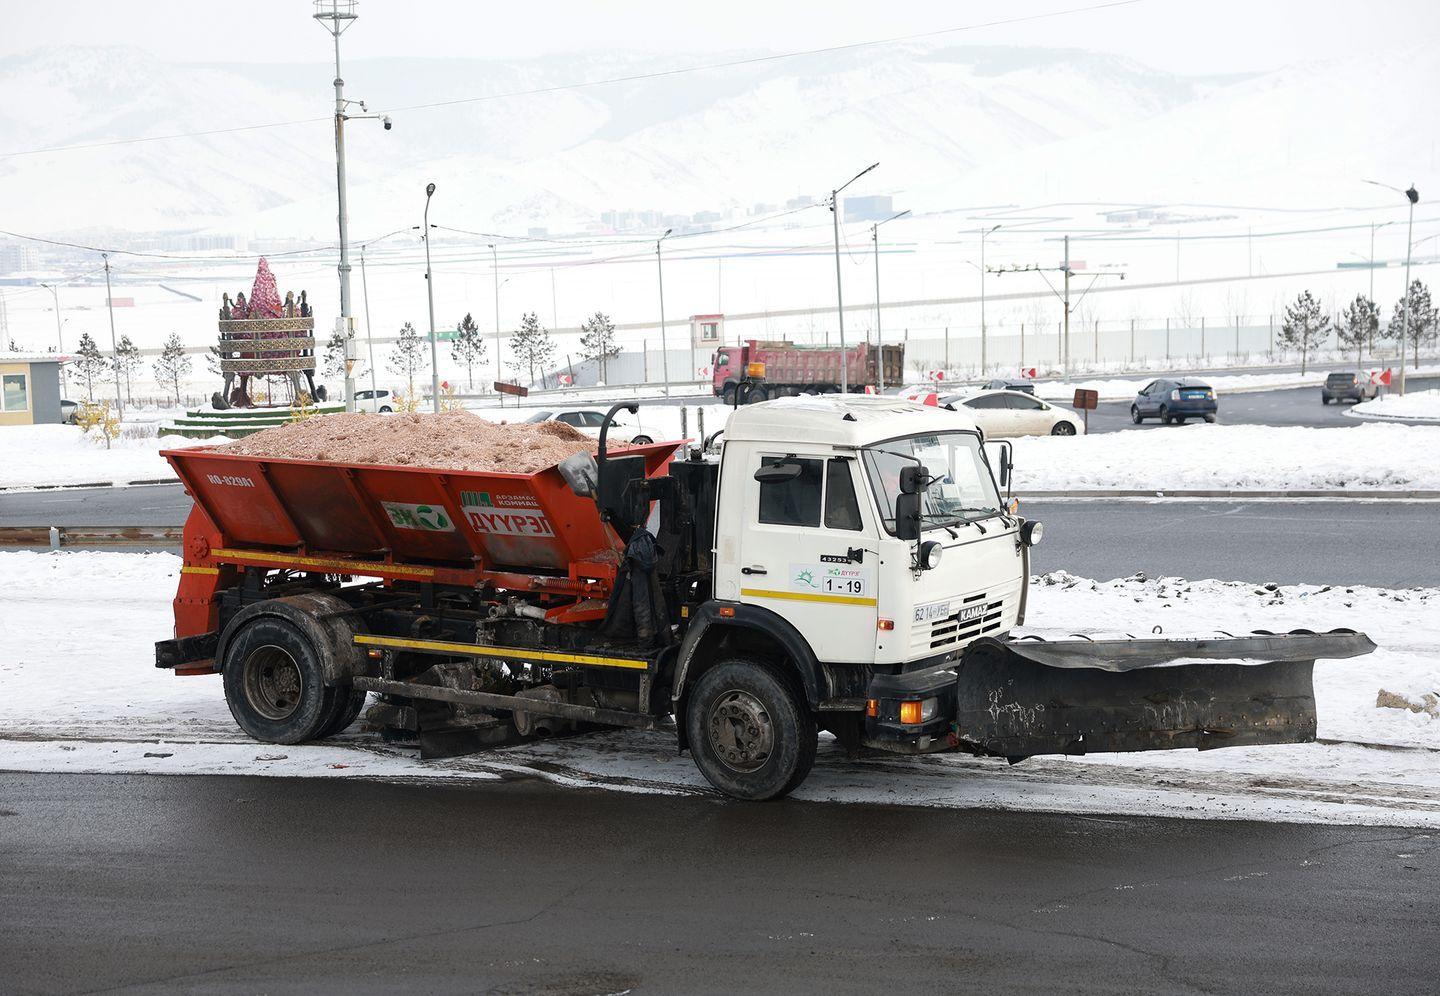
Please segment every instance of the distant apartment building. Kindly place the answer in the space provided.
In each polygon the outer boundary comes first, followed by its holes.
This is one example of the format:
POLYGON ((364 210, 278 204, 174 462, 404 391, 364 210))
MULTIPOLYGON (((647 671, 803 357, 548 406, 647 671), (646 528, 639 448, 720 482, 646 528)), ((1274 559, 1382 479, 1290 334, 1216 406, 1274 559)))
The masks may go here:
POLYGON ((39 269, 39 256, 38 251, 34 246, 19 242, 5 242, 0 244, 0 273, 15 273, 32 271, 39 269))
POLYGON ((871 195, 845 198, 844 203, 844 221, 849 222, 882 221, 895 214, 892 196, 884 195, 871 195))

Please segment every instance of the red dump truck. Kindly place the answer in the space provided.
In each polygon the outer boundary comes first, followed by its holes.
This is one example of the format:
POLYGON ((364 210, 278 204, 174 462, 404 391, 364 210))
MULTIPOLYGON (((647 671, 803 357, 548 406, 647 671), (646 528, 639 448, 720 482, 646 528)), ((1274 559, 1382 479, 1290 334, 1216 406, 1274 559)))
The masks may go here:
POLYGON ((597 448, 535 473, 492 473, 247 456, 205 447, 164 452, 195 504, 186 524, 173 637, 156 643, 156 665, 184 675, 218 675, 238 726, 260 741, 291 744, 332 736, 357 720, 430 759, 601 727, 670 728, 716 789, 744 800, 780 797, 802 783, 815 757, 818 731, 828 730, 856 757, 863 746, 901 754, 955 750, 1016 759, 1038 754, 1287 743, 1314 739, 1316 720, 1311 675, 1313 660, 1366 654, 1374 644, 1351 631, 1191 639, 1042 640, 1009 636, 1026 616, 1030 550, 1042 533, 1002 495, 1012 464, 1003 454, 995 474, 975 423, 966 414, 879 397, 803 397, 740 408, 729 417, 718 459, 675 441, 607 450, 612 409, 597 448))
POLYGON ((743 345, 722 347, 712 357, 713 393, 727 404, 745 404, 808 393, 835 393, 841 390, 841 367, 845 366, 846 388, 855 394, 880 385, 883 361, 883 385, 898 386, 903 383, 904 349, 901 345, 877 346, 863 342, 844 349, 827 346, 802 346, 786 341, 747 340, 743 345))

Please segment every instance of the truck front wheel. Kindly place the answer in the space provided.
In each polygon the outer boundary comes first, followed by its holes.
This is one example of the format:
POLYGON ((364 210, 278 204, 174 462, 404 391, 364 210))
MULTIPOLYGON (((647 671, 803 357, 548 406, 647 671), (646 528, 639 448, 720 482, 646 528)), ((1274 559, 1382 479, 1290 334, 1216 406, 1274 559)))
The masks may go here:
POLYGON ((226 701, 238 725, 253 738, 267 743, 295 744, 319 737, 337 718, 340 690, 325 687, 319 655, 305 636, 295 627, 281 619, 263 616, 246 623, 227 643, 222 664, 226 701))
POLYGON ((701 676, 690 694, 686 718, 689 744, 699 770, 716 789, 735 798, 758 801, 785 796, 803 782, 813 765, 817 744, 817 730, 813 715, 798 700, 779 672, 764 664, 745 658, 732 658, 716 665, 701 676))

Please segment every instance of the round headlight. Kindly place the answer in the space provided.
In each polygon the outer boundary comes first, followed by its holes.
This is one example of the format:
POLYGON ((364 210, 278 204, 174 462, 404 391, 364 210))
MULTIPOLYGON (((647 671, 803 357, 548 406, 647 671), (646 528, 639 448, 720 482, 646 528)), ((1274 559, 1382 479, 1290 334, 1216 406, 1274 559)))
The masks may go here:
POLYGON ((1043 523, 1033 520, 1025 522, 1021 529, 1021 539, 1028 546, 1032 546, 1038 545, 1043 536, 1043 523))
POLYGON ((920 562, 923 570, 931 570, 938 566, 943 556, 943 547, 940 542, 931 540, 922 544, 920 552, 920 562))

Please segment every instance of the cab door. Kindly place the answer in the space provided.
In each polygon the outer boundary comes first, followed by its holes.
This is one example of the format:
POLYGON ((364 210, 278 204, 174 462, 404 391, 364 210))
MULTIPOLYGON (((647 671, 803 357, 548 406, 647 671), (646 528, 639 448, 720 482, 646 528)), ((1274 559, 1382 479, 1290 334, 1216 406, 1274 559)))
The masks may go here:
POLYGON ((873 664, 877 634, 876 556, 865 549, 874 550, 875 523, 859 497, 864 493, 855 458, 824 453, 802 454, 759 448, 750 453, 744 473, 741 533, 738 550, 738 600, 780 614, 800 631, 821 661, 873 664), (798 466, 798 472, 785 481, 761 482, 753 476, 762 467, 798 466))

